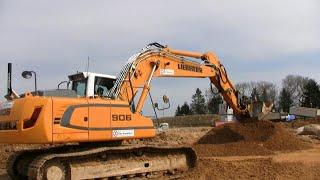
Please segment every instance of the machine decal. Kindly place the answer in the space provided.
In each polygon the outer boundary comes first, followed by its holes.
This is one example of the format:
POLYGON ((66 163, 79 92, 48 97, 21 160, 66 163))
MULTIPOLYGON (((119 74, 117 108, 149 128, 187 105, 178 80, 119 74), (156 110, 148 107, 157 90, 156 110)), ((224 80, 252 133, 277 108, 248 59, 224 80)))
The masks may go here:
MULTIPOLYGON (((73 105, 68 107, 64 113, 61 119, 60 124, 61 126, 74 129, 87 130, 98 131, 113 130, 117 129, 118 130, 139 129, 154 129, 154 127, 152 126, 145 126, 127 127, 112 127, 108 128, 94 127, 88 127, 78 126, 70 124, 71 117, 73 113, 76 108, 87 107, 129 107, 128 105, 122 104, 82 104, 78 105, 73 105)), ((129 117, 128 115, 124 118, 131 119, 131 114, 129 117)), ((120 118, 120 116, 117 117, 120 118)))
POLYGON ((70 126, 70 123, 71 117, 73 113, 76 108, 89 107, 129 107, 129 105, 121 104, 82 104, 78 105, 73 105, 68 107, 64 113, 62 117, 60 125, 65 127, 70 126))
POLYGON ((91 127, 91 128, 79 126, 71 125, 67 125, 69 126, 63 126, 65 127, 75 129, 83 130, 98 131, 115 130, 115 129, 119 130, 136 129, 145 129, 143 130, 150 129, 154 129, 154 127, 152 126, 143 126, 127 127, 115 127, 105 128, 91 127))
POLYGON ((123 130, 115 129, 117 130, 113 130, 112 133, 112 137, 116 138, 123 137, 133 137, 135 133, 135 130, 133 129, 123 130))
POLYGON ((0 130, 16 130, 17 128, 17 122, 19 121, 8 121, 6 122, 0 122, 0 130))
POLYGON ((11 107, 12 108, 14 103, 12 102, 14 101, 8 101, 0 103, 0 115, 9 115, 11 111, 11 107))
POLYGON ((174 75, 175 73, 173 69, 160 69, 160 75, 174 75))
POLYGON ((116 114, 113 114, 112 117, 112 121, 131 121, 132 120, 131 115, 116 114))
POLYGON ((185 71, 189 71, 193 72, 202 73, 202 68, 200 67, 190 65, 182 64, 178 64, 178 69, 185 70, 185 71))

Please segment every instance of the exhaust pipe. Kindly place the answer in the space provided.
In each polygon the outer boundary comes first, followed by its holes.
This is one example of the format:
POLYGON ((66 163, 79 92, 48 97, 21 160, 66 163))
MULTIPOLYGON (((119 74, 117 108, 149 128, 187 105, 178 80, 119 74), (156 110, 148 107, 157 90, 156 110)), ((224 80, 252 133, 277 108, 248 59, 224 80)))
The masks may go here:
POLYGON ((7 85, 7 96, 10 97, 11 97, 11 96, 13 92, 12 87, 12 63, 8 63, 8 72, 7 76, 8 74, 7 85))
POLYGON ((7 80, 7 95, 6 93, 5 98, 9 101, 14 100, 12 99, 20 98, 20 97, 12 88, 12 63, 8 63, 8 72, 7 77, 8 75, 7 80))

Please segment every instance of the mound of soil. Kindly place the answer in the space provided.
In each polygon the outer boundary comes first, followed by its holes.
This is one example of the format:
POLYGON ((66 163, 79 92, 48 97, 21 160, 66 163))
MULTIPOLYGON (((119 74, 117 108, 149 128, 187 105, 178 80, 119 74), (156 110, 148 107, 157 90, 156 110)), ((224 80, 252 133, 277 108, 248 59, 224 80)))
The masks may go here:
POLYGON ((253 122, 241 124, 242 123, 231 123, 215 128, 210 131, 203 137, 198 141, 198 144, 223 144, 231 142, 235 142, 243 140, 244 141, 265 141, 271 137, 276 132, 276 128, 274 124, 267 121, 259 121, 257 122, 253 122))
POLYGON ((222 126, 214 128, 201 138, 194 144, 194 148, 200 156, 214 156, 253 155, 269 155, 274 154, 275 151, 289 151, 305 149, 310 147, 309 145, 288 132, 283 126, 267 121, 256 121, 258 122, 242 123, 234 123, 226 124, 222 126))

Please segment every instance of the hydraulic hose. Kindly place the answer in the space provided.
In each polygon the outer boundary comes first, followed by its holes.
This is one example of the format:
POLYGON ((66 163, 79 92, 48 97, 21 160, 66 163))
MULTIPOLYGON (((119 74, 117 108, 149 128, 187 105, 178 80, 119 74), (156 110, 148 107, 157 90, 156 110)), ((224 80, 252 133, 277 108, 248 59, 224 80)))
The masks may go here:
POLYGON ((218 67, 219 74, 221 78, 221 80, 225 85, 228 81, 228 77, 227 72, 225 68, 221 63, 219 69, 218 67), (221 69, 223 69, 224 73, 225 81, 224 78, 222 78, 222 73, 221 69))

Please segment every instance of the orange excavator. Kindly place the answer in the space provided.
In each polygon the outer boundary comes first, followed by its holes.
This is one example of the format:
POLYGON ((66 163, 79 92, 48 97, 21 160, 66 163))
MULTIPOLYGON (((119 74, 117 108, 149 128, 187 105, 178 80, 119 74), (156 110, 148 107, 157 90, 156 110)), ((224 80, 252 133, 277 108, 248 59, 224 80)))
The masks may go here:
MULTIPOLYGON (((11 87, 11 71, 9 71, 7 101, 0 105, 0 143, 15 144, 54 144, 54 147, 22 151, 10 157, 7 168, 9 176, 14 179, 89 179, 111 177, 124 177, 147 176, 153 173, 172 173, 176 171, 183 171, 195 165, 197 156, 191 147, 174 147, 141 145, 126 146, 120 144, 123 140, 151 138, 156 136, 156 129, 151 119, 142 115, 142 108, 149 93, 152 79, 156 77, 164 77, 209 78, 212 85, 216 87, 228 105, 232 107, 234 114, 240 122, 250 117, 249 104, 239 98, 237 92, 228 77, 225 69, 215 54, 210 52, 206 53, 192 52, 172 49, 157 43, 152 43, 130 58, 117 77, 108 76, 85 72, 69 76, 68 85, 72 84, 70 89, 63 89, 28 92, 18 96, 11 87)), ((31 77, 30 72, 23 72, 24 76, 31 77)))

